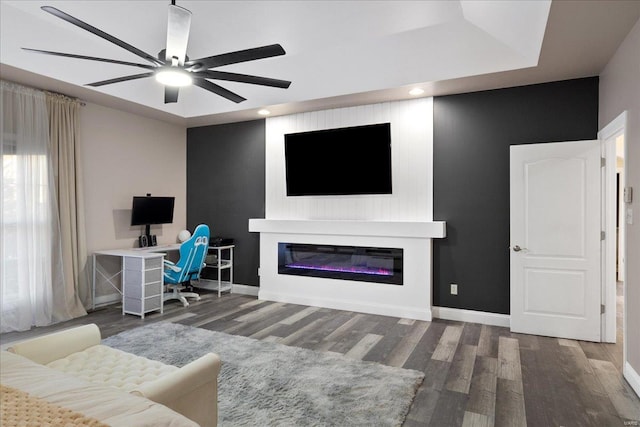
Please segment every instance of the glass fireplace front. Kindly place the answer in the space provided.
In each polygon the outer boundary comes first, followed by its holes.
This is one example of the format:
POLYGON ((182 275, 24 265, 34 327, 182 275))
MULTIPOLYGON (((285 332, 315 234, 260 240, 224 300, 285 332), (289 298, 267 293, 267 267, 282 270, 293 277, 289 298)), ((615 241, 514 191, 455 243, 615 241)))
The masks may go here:
POLYGON ((308 276, 399 285, 403 285, 403 249, 390 248, 346 246, 288 243, 278 243, 278 274, 308 276))

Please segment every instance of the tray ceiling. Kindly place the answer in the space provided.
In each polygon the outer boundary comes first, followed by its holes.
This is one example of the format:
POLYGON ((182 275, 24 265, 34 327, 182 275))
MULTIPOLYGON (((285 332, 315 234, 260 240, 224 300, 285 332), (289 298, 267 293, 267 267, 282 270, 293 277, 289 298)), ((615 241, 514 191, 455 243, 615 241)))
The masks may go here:
MULTIPOLYGON (((247 98, 239 105, 197 87, 182 88, 178 104, 163 104, 163 87, 151 77, 94 88, 84 86, 88 83, 141 72, 132 67, 37 54, 20 49, 24 47, 136 62, 142 62, 135 55, 41 10, 41 5, 51 5, 155 56, 166 44, 167 1, 1 1, 1 43, 0 58, 4 75, 17 76, 41 76, 45 81, 56 82, 87 100, 102 99, 129 104, 189 124, 215 122, 217 118, 249 117, 264 106, 277 112, 328 100, 320 105, 341 104, 354 95, 389 93, 416 85, 432 93, 438 82, 456 81, 538 68, 547 32, 554 16, 551 1, 197 1, 177 1, 178 5, 193 12, 187 55, 196 58, 276 43, 284 47, 287 55, 221 67, 217 70, 257 75, 293 81, 289 90, 222 81, 216 83, 247 98)), ((626 8, 636 13, 638 8, 626 8)))

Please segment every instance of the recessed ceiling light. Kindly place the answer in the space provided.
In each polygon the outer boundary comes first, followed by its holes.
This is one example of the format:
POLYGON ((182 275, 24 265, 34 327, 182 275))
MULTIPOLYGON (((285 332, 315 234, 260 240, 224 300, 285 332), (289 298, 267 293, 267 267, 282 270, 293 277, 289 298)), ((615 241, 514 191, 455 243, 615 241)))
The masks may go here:
POLYGON ((157 72, 155 77, 157 81, 165 85, 175 87, 181 87, 188 86, 192 84, 192 78, 189 73, 185 71, 180 69, 164 68, 157 72))
POLYGON ((269 110, 265 109, 262 109, 258 111, 258 114, 261 115, 265 116, 270 114, 271 112, 269 110))
POLYGON ((409 91, 409 94, 413 96, 417 96, 423 94, 424 92, 424 90, 420 88, 414 88, 409 91))

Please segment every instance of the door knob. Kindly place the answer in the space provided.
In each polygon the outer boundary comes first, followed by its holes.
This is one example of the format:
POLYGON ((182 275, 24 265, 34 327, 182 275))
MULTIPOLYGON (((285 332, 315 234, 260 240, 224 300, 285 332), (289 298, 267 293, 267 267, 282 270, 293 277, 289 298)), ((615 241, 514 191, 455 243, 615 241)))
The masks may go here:
POLYGON ((518 245, 517 245, 513 247, 513 249, 515 252, 519 252, 523 249, 518 245))

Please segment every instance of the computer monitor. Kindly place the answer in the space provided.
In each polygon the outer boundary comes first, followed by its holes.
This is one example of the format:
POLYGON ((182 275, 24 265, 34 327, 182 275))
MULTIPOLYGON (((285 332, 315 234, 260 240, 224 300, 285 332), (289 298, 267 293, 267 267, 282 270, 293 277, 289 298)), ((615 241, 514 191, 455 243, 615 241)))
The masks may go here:
POLYGON ((132 207, 131 226, 141 225, 145 225, 145 235, 140 238, 141 246, 150 246, 153 238, 150 234, 150 225, 173 223, 173 217, 175 197, 161 197, 148 195, 146 196, 133 196, 132 207))

